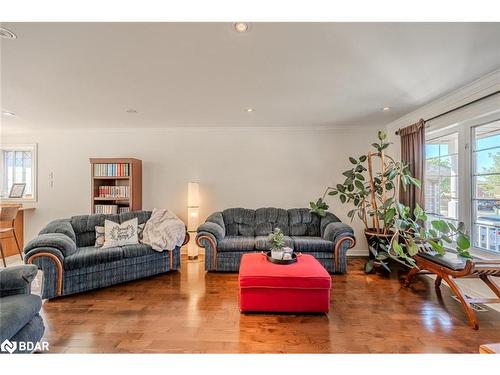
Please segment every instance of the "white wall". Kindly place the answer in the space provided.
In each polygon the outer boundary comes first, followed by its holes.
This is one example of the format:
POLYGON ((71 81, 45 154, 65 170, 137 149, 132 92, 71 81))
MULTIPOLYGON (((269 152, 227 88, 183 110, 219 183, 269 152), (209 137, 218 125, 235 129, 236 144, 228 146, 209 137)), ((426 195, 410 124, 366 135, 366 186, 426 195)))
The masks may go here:
MULTIPOLYGON (((172 210, 182 219, 186 220, 187 182, 198 181, 200 185, 202 221, 212 212, 230 207, 243 207, 254 208, 272 206, 287 208, 296 207, 308 207, 308 202, 322 195, 326 186, 343 181, 342 171, 349 167, 348 155, 359 156, 367 151, 370 143, 376 135, 376 130, 276 129, 198 129, 105 130, 49 131, 18 134, 3 134, 2 143, 38 143, 38 199, 37 208, 25 216, 25 240, 33 238, 40 229, 52 219, 90 213, 90 157, 134 157, 143 160, 143 208, 166 207, 172 210), (49 188, 48 177, 51 171, 54 175, 54 187, 49 188)), ((332 198, 328 201, 331 206, 330 210, 347 222, 346 212, 350 209, 332 198)), ((353 224, 358 240, 357 249, 367 250, 361 225, 356 220, 353 224)))

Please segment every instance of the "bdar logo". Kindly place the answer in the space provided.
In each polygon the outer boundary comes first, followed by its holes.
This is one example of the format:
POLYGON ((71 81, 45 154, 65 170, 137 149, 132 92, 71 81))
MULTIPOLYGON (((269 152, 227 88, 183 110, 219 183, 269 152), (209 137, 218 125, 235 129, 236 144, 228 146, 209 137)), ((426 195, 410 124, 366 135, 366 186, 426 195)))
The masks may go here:
POLYGON ((7 339, 0 345, 0 350, 3 352, 8 352, 11 354, 15 351, 17 347, 17 343, 16 342, 12 342, 7 339))

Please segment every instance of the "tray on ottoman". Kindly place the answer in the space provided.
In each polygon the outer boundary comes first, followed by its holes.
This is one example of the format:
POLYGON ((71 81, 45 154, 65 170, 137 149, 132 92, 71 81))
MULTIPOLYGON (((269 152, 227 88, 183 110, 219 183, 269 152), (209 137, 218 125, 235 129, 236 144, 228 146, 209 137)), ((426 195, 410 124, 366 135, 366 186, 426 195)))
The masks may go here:
POLYGON ((300 255, 296 263, 285 265, 274 264, 268 261, 266 255, 262 253, 253 253, 243 255, 240 266, 239 276, 240 298, 240 312, 274 312, 309 313, 313 312, 324 313, 329 312, 330 300, 331 277, 322 265, 312 256, 304 254, 300 255))

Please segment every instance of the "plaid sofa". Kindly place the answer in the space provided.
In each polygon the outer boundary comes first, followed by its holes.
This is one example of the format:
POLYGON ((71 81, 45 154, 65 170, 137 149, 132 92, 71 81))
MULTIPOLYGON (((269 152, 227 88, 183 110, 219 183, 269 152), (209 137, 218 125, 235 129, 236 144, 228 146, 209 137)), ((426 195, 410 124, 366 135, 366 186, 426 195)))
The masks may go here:
POLYGON ((42 298, 52 298, 72 294, 103 287, 179 269, 180 265, 180 246, 171 251, 156 252, 148 245, 138 244, 106 248, 95 248, 95 226, 103 226, 106 219, 116 222, 121 223, 134 218, 138 218, 138 224, 144 223, 151 217, 151 211, 135 211, 117 215, 113 214, 103 214, 75 216, 68 219, 60 219, 50 222, 45 228, 41 230, 38 236, 27 244, 24 249, 25 257, 25 262, 37 265, 43 272, 42 298))
POLYGON ((268 207, 256 209, 232 208, 211 214, 202 225, 198 228, 196 240, 198 245, 205 248, 205 270, 210 271, 219 271, 238 272, 242 255, 249 252, 255 252, 266 251, 270 248, 267 236, 276 227, 280 228, 285 235, 285 246, 291 247, 296 251, 312 255, 331 273, 345 273, 347 270, 346 253, 355 243, 354 233, 351 227, 343 223, 333 214, 328 212, 324 218, 312 213, 309 209, 303 208, 286 209, 268 207))

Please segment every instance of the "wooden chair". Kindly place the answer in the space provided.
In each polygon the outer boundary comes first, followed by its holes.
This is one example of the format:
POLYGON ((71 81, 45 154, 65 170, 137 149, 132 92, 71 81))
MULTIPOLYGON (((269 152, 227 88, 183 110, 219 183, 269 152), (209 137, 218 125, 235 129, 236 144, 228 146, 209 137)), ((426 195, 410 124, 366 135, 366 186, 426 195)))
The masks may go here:
POLYGON ((437 277, 435 281, 435 287, 439 288, 443 280, 447 283, 460 301, 465 311, 470 325, 477 330, 479 326, 474 311, 471 306, 472 303, 481 304, 489 304, 500 303, 500 289, 491 279, 492 276, 500 276, 500 260, 489 260, 471 259, 465 260, 452 253, 447 252, 444 256, 433 255, 432 253, 421 252, 414 257, 417 267, 411 269, 406 278, 405 282, 405 286, 409 286, 414 276, 418 274, 435 274, 437 277), (457 278, 479 278, 493 291, 497 298, 469 298, 464 294, 454 280, 457 278))
POLYGON ((6 263, 2 245, 2 240, 9 238, 14 238, 21 259, 23 259, 22 250, 19 243, 15 232, 14 223, 20 208, 21 208, 21 205, 2 205, 0 208, 0 222, 8 223, 6 227, 0 227, 0 234, 3 236, 0 240, 0 250, 3 262, 4 267, 6 267, 6 263), (11 234, 5 237, 4 236, 5 234, 11 234))

